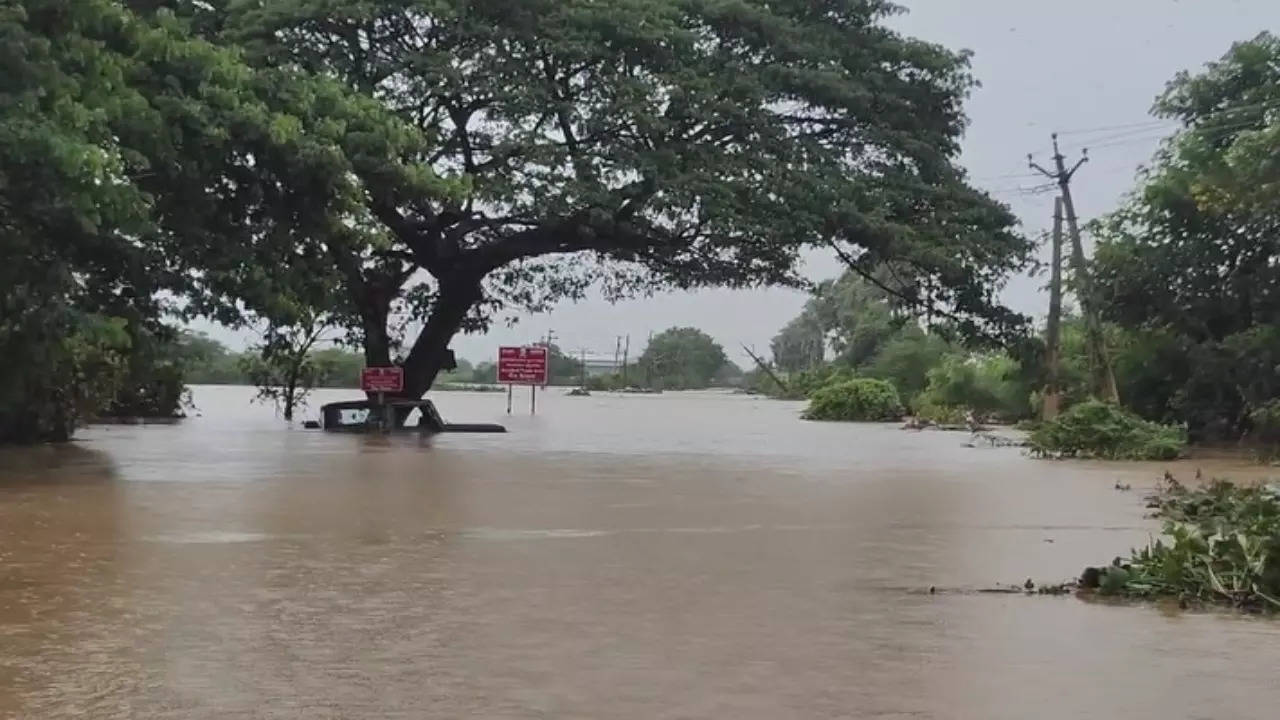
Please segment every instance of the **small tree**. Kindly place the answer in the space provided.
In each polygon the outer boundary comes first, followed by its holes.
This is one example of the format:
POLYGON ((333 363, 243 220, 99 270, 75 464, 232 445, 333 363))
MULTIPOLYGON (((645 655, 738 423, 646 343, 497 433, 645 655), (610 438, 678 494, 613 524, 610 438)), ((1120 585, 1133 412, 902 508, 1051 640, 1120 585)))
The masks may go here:
POLYGON ((304 403, 306 398, 316 386, 321 385, 333 369, 326 358, 317 356, 312 350, 322 340, 326 325, 318 318, 313 316, 295 325, 270 326, 264 336, 264 340, 241 359, 243 370, 258 388, 257 401, 275 403, 286 421, 292 421, 295 408, 304 403))

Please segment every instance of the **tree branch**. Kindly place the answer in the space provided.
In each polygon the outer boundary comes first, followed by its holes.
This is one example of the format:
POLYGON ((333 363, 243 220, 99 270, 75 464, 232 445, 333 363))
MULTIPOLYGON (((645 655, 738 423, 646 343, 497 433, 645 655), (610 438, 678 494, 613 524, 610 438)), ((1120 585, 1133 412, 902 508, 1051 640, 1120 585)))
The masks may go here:
POLYGON ((966 321, 962 317, 944 310, 938 310, 932 307, 932 304, 922 300, 916 296, 906 294, 900 290, 889 285, 876 278, 873 273, 866 269, 854 258, 833 242, 831 246, 841 261, 853 272, 879 289, 902 301, 906 306, 916 310, 924 309, 960 323, 966 321))

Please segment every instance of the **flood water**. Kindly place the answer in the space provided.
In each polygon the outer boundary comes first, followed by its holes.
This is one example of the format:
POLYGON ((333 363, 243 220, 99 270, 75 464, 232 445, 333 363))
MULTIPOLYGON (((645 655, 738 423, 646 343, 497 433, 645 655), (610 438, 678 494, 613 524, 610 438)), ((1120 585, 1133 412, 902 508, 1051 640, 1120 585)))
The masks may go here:
MULTIPOLYGON (((435 399, 447 420, 507 423, 508 435, 356 436, 290 429, 267 408, 248 405, 249 388, 203 388, 194 394, 202 415, 173 426, 90 427, 72 446, 0 450, 0 718, 762 718, 1271 718, 1280 706, 1280 623, 1226 614, 968 592, 998 583, 1067 579, 1144 541, 1153 528, 1140 499, 1165 466, 1033 461, 1016 449, 966 449, 964 435, 798 421, 799 405, 718 393, 568 398, 556 390, 539 396, 539 415, 530 418, 523 392, 508 419, 503 394, 442 393, 435 399)), ((1242 474, 1245 468, 1213 467, 1206 472, 1242 474)), ((352 394, 324 392, 321 402, 352 394)))

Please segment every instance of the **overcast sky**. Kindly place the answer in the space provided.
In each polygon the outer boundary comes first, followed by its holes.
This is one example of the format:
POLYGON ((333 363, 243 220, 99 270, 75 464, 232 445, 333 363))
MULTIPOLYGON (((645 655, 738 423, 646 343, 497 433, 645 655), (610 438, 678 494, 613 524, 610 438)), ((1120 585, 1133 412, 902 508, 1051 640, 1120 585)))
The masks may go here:
MULTIPOLYGON (((1087 144, 1092 161, 1081 170, 1073 187, 1078 211, 1085 220, 1114 208, 1131 186, 1135 170, 1149 158, 1171 125, 1148 125, 1151 102, 1176 71, 1198 68, 1223 54, 1233 42, 1249 38, 1264 30, 1280 31, 1280 0, 940 0, 901 0, 910 12, 893 23, 906 34, 974 53, 972 70, 981 83, 966 107, 971 121, 961 161, 979 186, 990 189, 1016 212, 1028 234, 1037 234, 1049 225, 1053 195, 1024 192, 1041 181, 1027 175, 1026 154, 1034 151, 1042 165, 1048 161, 1051 131, 1062 132, 1065 153, 1074 157, 1087 144)), ((452 345, 461 358, 491 360, 500 344, 524 344, 554 329, 559 346, 612 356, 616 336, 630 334, 633 356, 642 349, 647 335, 675 325, 698 326, 716 338, 739 364, 745 364, 742 343, 764 350, 778 329, 797 314, 805 299, 802 294, 786 290, 682 292, 614 305, 599 301, 560 305, 550 314, 525 317, 514 327, 499 326, 485 336, 458 337, 452 345)), ((1040 280, 1014 279, 1006 293, 1006 301, 1024 313, 1043 315, 1040 280)), ((806 269, 815 280, 838 274, 838 265, 827 257, 814 257, 806 269)), ((198 326, 237 349, 245 344, 245 336, 202 324, 198 326)))

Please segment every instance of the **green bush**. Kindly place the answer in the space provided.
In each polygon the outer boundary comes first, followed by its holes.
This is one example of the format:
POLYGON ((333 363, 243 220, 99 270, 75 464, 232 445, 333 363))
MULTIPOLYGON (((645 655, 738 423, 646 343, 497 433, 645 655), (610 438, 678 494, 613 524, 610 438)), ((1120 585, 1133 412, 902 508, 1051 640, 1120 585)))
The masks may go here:
POLYGON ((1117 406, 1097 401, 1089 401, 1072 407, 1053 420, 1042 424, 1030 435, 1029 444, 1034 454, 1044 457, 1081 457, 1123 460, 1171 460, 1181 455, 1186 443, 1185 432, 1180 428, 1145 421, 1117 406))
POLYGON ((933 406, 963 408, 973 411, 977 416, 1011 421, 1025 417, 1031 413, 1029 402, 1031 391, 1023 382, 1020 365, 1014 360, 1004 355, 964 355, 955 354, 944 357, 940 363, 928 371, 928 385, 915 402, 919 406, 933 406))
POLYGON ((860 421, 875 422, 897 420, 903 415, 903 407, 896 390, 892 384, 886 381, 867 378, 858 378, 829 385, 814 392, 811 396, 809 406, 803 415, 806 420, 860 421))
POLYGON ((790 375, 786 380, 788 386, 783 398, 788 399, 809 399, 817 391, 828 386, 855 379, 856 375, 852 369, 829 364, 790 375))
POLYGON ((1250 422, 1252 426, 1251 438, 1257 442, 1272 446, 1280 446, 1280 398, 1267 403, 1250 413, 1250 422))
POLYGON ((1280 458, 1280 398, 1268 402, 1250 413, 1249 418, 1251 431, 1248 439, 1256 446, 1259 460, 1266 462, 1274 462, 1280 458))

